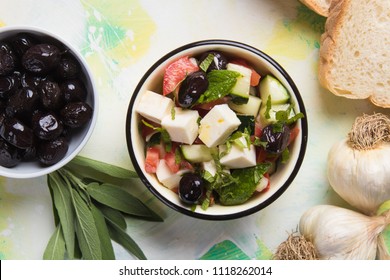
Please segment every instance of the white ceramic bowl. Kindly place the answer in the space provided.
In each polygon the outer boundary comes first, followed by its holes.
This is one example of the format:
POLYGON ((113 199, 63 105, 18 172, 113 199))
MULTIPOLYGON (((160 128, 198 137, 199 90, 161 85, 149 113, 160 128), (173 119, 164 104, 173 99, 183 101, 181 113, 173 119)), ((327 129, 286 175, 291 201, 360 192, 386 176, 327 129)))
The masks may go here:
POLYGON ((30 34, 36 37, 44 39, 59 46, 63 45, 77 59, 81 67, 81 77, 86 87, 87 93, 87 97, 86 102, 90 105, 93 110, 93 114, 91 119, 88 124, 77 130, 72 130, 71 139, 69 143, 69 147, 67 152, 63 159, 53 165, 45 166, 36 161, 28 161, 20 163, 14 167, 8 168, 0 166, 0 176, 12 178, 31 178, 46 175, 64 166, 76 156, 86 144, 92 133, 97 119, 98 107, 98 96, 92 73, 84 59, 78 51, 71 45, 58 36, 47 31, 38 28, 25 26, 12 26, 8 27, 0 27, 0 40, 4 40, 13 36, 19 33, 25 33, 30 34))
POLYGON ((127 113, 126 130, 128 149, 134 167, 140 178, 149 190, 166 205, 180 212, 193 217, 212 220, 224 220, 242 217, 259 211, 273 202, 289 187, 299 170, 303 160, 307 143, 308 128, 305 108, 299 92, 292 79, 282 67, 269 56, 256 48, 238 42, 223 40, 206 40, 192 43, 178 48, 169 53, 156 62, 146 73, 137 86, 131 98, 127 113), (208 50, 217 50, 234 57, 241 57, 250 63, 261 75, 272 74, 283 83, 290 93, 295 112, 302 112, 306 117, 298 121, 300 133, 290 147, 290 158, 287 163, 280 166, 276 173, 271 176, 271 187, 267 192, 256 196, 241 205, 231 206, 214 205, 205 210, 198 206, 194 212, 189 206, 182 203, 177 194, 161 185, 154 175, 146 173, 144 169, 145 156, 144 149, 145 145, 139 131, 140 116, 135 112, 134 108, 139 101, 141 94, 147 90, 161 92, 164 69, 173 61, 185 55, 196 56, 208 50))

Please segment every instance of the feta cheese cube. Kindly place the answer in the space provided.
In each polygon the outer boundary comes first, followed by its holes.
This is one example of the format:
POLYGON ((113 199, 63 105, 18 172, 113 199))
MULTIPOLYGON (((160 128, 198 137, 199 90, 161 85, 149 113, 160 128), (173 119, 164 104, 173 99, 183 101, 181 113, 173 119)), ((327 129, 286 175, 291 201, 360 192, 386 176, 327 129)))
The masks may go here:
POLYGON ((217 171, 216 166, 214 160, 209 161, 205 162, 202 163, 203 167, 204 170, 210 173, 210 175, 215 176, 215 175, 217 171))
MULTIPOLYGON (((210 173, 211 176, 215 176, 217 172, 217 168, 214 160, 210 160, 212 161, 203 162, 202 165, 204 170, 210 173)), ((230 170, 228 169, 224 169, 223 172, 225 173, 229 173, 230 175, 230 170)))
POLYGON ((231 110, 227 104, 221 104, 213 107, 204 117, 200 122, 199 137, 207 147, 214 147, 225 142, 229 135, 236 130, 241 123, 236 115, 233 110, 231 110))
POLYGON ((149 120, 154 122, 160 124, 162 119, 167 115, 171 115, 171 110, 174 105, 173 100, 160 94, 154 92, 149 90, 143 93, 138 104, 137 105, 135 111, 149 120))
POLYGON ((172 189, 179 186, 179 183, 182 177, 185 172, 189 172, 186 170, 181 170, 176 173, 172 173, 165 161, 164 159, 161 159, 157 167, 156 174, 157 178, 160 182, 162 184, 166 187, 170 189, 172 189))
MULTIPOLYGON (((256 153, 254 145, 250 144, 247 148, 246 139, 242 137, 236 140, 241 141, 244 146, 236 144, 233 144, 229 153, 226 155, 220 158, 220 163, 225 166, 233 169, 238 168, 242 168, 251 167, 256 165, 256 153)), ((226 152, 227 148, 226 145, 220 145, 219 150, 220 154, 226 152)))
POLYGON ((198 135, 198 121, 199 115, 198 111, 194 110, 189 110, 176 107, 174 109, 175 111, 174 116, 170 114, 164 117, 161 122, 162 127, 166 129, 170 136, 172 141, 188 144, 192 144, 198 135))

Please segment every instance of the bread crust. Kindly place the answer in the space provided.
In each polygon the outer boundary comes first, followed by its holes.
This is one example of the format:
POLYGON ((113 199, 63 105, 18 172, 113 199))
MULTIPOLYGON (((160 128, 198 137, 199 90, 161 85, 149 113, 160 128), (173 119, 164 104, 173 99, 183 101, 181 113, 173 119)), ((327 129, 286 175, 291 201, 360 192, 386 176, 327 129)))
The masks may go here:
MULTIPOLYGON (((352 4, 364 4, 355 0, 336 0, 331 3, 328 17, 325 26, 325 31, 321 36, 320 42, 319 65, 318 76, 320 84, 336 95, 352 99, 364 99, 368 98, 372 103, 379 107, 390 108, 390 72, 388 67, 389 63, 390 49, 388 43, 390 39, 390 27, 379 31, 378 38, 378 42, 374 42, 368 47, 363 41, 371 42, 373 34, 369 35, 360 30, 351 41, 355 44, 353 51, 347 51, 346 48, 351 47, 347 46, 346 42, 351 31, 351 21, 355 24, 363 25, 370 24, 376 20, 376 15, 368 15, 364 18, 359 17, 353 18, 355 15, 352 9, 352 4), (367 75, 361 75, 361 69, 355 71, 354 66, 367 67, 366 72, 371 72, 375 76, 371 78, 367 75), (379 57, 374 56, 377 50, 384 50, 386 55, 379 57), (351 54, 354 52, 365 54, 351 59, 351 54), (365 45, 360 48, 356 46, 365 45), (367 56, 368 52, 372 56, 367 56), (378 76, 383 79, 378 80, 378 76), (343 78, 340 78, 340 73, 343 78)), ((386 11, 390 10, 389 5, 385 4, 380 7, 387 9, 386 11)), ((382 4, 386 2, 378 0, 376 4, 382 4)), ((386 19, 388 23, 390 19, 386 19)))
POLYGON ((333 0, 299 0, 310 9, 317 13, 318 14, 325 17, 328 17, 329 13, 329 7, 332 1, 333 0))

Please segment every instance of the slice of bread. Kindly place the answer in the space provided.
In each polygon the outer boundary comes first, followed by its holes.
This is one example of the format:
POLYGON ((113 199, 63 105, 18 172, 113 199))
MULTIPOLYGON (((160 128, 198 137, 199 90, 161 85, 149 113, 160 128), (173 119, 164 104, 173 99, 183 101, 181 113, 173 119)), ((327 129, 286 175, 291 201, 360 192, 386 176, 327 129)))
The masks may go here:
POLYGON ((329 13, 329 8, 332 1, 333 0, 299 0, 310 9, 317 13, 317 14, 321 15, 325 17, 328 17, 329 13))
POLYGON ((390 0, 341 0, 332 2, 325 27, 325 31, 321 38, 319 69, 319 82, 334 94, 354 99, 362 99, 369 98, 376 106, 390 108, 390 0))

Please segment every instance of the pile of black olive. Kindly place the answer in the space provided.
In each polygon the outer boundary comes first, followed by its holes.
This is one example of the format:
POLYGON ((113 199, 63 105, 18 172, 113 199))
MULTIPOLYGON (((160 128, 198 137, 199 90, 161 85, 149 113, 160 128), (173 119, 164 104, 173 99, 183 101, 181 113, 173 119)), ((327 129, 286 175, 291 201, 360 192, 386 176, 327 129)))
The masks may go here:
POLYGON ((62 44, 26 33, 19 33, 9 38, 0 40, 0 165, 4 167, 13 167, 22 161, 37 161, 46 166, 55 164, 65 156, 68 150, 71 137, 71 131, 87 124, 92 117, 93 109, 86 103, 87 93, 80 64, 74 55, 62 44))

